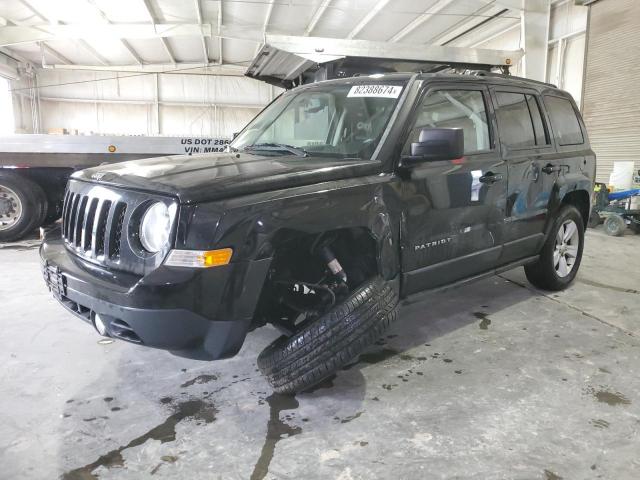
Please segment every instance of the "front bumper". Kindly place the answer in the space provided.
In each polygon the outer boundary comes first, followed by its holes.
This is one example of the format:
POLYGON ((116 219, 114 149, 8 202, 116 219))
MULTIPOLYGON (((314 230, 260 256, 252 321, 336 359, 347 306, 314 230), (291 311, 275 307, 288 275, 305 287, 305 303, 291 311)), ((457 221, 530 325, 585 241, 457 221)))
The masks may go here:
POLYGON ((58 301, 71 312, 89 324, 94 324, 97 314, 105 325, 108 336, 151 347, 169 350, 174 354, 190 358, 211 360, 233 356, 241 347, 249 327, 271 259, 233 263, 225 266, 206 269, 191 269, 162 266, 141 277, 117 271, 111 271, 83 261, 68 251, 61 240, 60 231, 56 229, 47 234, 40 249, 43 275, 48 287, 58 301))

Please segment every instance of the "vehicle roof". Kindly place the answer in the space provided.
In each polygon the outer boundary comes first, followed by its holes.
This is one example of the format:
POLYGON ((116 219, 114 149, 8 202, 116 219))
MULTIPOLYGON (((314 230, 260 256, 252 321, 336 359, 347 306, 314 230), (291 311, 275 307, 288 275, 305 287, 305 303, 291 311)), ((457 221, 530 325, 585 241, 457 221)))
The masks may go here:
POLYGON ((480 72, 471 74, 451 73, 447 72, 427 73, 420 74, 419 78, 426 79, 445 79, 453 81, 480 81, 493 84, 498 84, 522 86, 533 87, 537 89, 541 87, 554 89, 558 88, 553 84, 517 76, 480 71, 480 72))
POLYGON ((455 82, 461 82, 470 81, 497 85, 512 86, 526 88, 532 88, 539 91, 546 90, 553 90, 559 93, 563 92, 554 85, 549 83, 534 80, 522 77, 480 71, 477 73, 453 73, 449 72, 419 73, 418 74, 409 72, 356 76, 327 80, 321 82, 303 85, 297 88, 303 88, 318 84, 337 83, 372 82, 370 81, 381 82, 386 80, 403 81, 408 81, 416 75, 418 79, 427 80, 445 80, 455 82))

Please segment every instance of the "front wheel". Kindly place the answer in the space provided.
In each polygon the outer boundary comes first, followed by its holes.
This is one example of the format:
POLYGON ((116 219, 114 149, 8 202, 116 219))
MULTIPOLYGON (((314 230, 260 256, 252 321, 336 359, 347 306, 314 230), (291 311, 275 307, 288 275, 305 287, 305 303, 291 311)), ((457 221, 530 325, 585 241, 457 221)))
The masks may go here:
POLYGON ((330 376, 356 358, 384 332, 397 316, 398 295, 391 285, 380 278, 376 278, 366 282, 350 294, 344 301, 316 319, 302 327, 292 335, 280 337, 262 351, 258 358, 258 367, 276 392, 280 393, 291 394, 305 390, 330 376))
POLYGON ((562 290, 568 287, 575 277, 580 266, 584 243, 584 226, 581 214, 574 206, 565 205, 560 211, 554 222, 548 237, 542 249, 539 260, 534 263, 525 266, 525 272, 528 280, 535 286, 542 289, 554 291, 562 290))

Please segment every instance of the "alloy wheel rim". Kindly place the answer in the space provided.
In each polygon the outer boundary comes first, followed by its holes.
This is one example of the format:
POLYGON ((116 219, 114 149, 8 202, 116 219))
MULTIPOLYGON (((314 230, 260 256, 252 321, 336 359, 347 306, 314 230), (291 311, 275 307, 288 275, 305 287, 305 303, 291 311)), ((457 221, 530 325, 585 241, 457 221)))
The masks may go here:
POLYGON ((0 185, 0 231, 6 230, 11 228, 20 221, 23 213, 23 207, 20 199, 16 192, 3 185, 0 185))
POLYGON ((554 267, 557 275, 562 278, 568 276, 574 268, 578 254, 580 238, 577 224, 572 220, 566 220, 560 227, 556 235, 553 257, 554 267))

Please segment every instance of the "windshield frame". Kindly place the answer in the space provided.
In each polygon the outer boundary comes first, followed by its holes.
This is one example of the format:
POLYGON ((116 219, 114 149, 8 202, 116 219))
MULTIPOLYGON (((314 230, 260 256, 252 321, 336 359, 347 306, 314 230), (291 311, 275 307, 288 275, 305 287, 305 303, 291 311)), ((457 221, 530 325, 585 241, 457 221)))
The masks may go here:
POLYGON ((309 151, 309 156, 316 156, 339 160, 377 161, 384 143, 387 139, 400 110, 404 104, 408 93, 417 75, 378 75, 353 77, 346 79, 335 79, 304 85, 285 91, 276 97, 236 134, 228 146, 228 151, 237 152, 249 152, 249 149, 239 148, 237 142, 250 127, 269 109, 277 102, 286 100, 290 97, 289 104, 297 96, 307 91, 323 91, 332 84, 336 87, 364 85, 389 85, 400 86, 402 90, 389 114, 385 124, 381 131, 372 154, 366 158, 356 155, 350 156, 346 155, 332 154, 328 152, 319 152, 309 151))

